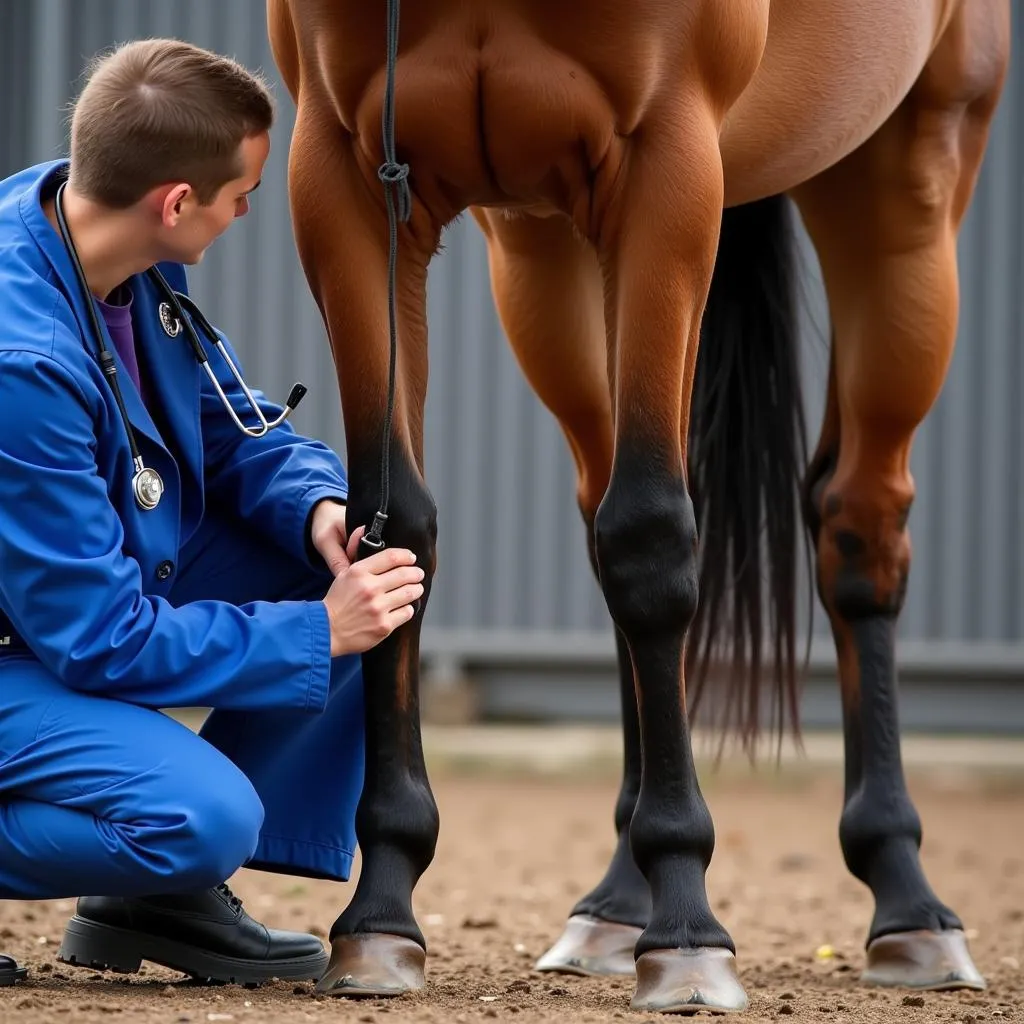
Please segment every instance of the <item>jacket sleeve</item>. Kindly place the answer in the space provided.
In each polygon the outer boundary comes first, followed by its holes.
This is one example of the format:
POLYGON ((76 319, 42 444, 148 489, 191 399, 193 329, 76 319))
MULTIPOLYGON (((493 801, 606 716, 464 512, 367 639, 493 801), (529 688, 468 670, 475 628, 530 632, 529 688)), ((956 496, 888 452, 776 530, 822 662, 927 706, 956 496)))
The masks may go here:
POLYGON ((255 602, 240 606, 218 601, 196 601, 176 608, 160 597, 144 594, 139 562, 123 553, 124 531, 97 465, 95 410, 72 374, 54 358, 34 351, 0 352, 0 603, 15 629, 41 662, 69 688, 152 707, 201 706, 238 709, 294 708, 320 712, 325 706, 330 672, 330 640, 326 610, 320 602, 255 602))
MULTIPOLYGON (((309 516, 316 503, 327 498, 344 503, 348 495, 347 475, 338 456, 322 442, 299 435, 288 422, 259 437, 246 436, 235 425, 205 372, 202 376, 201 415, 207 493, 221 506, 255 526, 266 537, 315 568, 324 569, 324 563, 309 543, 309 516)), ((212 344, 206 344, 210 365, 240 420, 247 425, 256 423, 255 416, 224 360, 212 344)), ((269 422, 278 416, 283 407, 269 401, 260 389, 249 387, 269 422)), ((226 336, 217 332, 235 365, 243 372, 237 356, 226 336)))

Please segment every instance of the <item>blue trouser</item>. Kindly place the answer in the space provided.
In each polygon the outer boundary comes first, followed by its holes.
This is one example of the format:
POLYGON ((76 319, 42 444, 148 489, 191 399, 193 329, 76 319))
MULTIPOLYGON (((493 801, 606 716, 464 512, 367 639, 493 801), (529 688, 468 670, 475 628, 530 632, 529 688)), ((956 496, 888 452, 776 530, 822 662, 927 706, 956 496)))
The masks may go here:
MULTIPOLYGON (((220 883, 242 865, 284 873, 348 880, 355 847, 354 815, 363 781, 364 737, 360 657, 334 658, 326 711, 212 712, 198 735, 161 712, 69 690, 43 668, 0 675, 0 898, 44 899, 83 895, 137 895, 195 890, 220 883)), ((177 605, 204 598, 240 604, 255 600, 320 599, 331 581, 326 571, 317 573, 264 540, 209 515, 181 553, 180 574, 169 599, 177 605)))

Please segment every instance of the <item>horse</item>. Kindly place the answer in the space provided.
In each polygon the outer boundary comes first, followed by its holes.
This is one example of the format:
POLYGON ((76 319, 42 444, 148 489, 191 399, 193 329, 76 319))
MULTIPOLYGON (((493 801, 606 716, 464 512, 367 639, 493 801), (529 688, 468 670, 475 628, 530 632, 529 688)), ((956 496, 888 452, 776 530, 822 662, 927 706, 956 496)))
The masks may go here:
POLYGON ((504 331, 529 385, 558 421, 572 454, 588 552, 614 626, 621 683, 624 760, 614 819, 618 842, 604 878, 571 911, 563 933, 536 965, 539 970, 636 975, 631 1007, 652 1012, 741 1011, 747 1004, 732 938, 710 909, 704 878, 714 850, 714 823, 695 771, 690 722, 703 694, 752 750, 767 713, 798 730, 797 571, 807 556, 834 636, 844 722, 845 782, 838 837, 848 870, 874 894, 863 982, 915 988, 984 988, 958 916, 931 888, 920 863, 921 824, 901 769, 895 636, 910 569, 911 440, 942 388, 958 326, 957 232, 971 200, 1010 58, 1010 0, 587 0, 415 0, 268 0, 267 23, 274 60, 297 110, 287 166, 291 219, 300 263, 325 325, 340 388, 350 479, 347 527, 367 526, 365 550, 408 546, 427 572, 426 593, 413 620, 364 655, 367 775, 356 819, 363 864, 352 899, 331 927, 331 964, 317 987, 336 996, 395 995, 424 987, 425 942, 412 910, 412 890, 434 856, 440 821, 422 756, 418 694, 419 633, 435 563, 437 509, 423 476, 423 415, 428 375, 426 274, 444 229, 467 210, 485 234, 493 295, 504 331), (831 342, 825 409, 816 448, 806 451, 796 339, 794 227, 799 216, 820 260, 829 305, 831 342))

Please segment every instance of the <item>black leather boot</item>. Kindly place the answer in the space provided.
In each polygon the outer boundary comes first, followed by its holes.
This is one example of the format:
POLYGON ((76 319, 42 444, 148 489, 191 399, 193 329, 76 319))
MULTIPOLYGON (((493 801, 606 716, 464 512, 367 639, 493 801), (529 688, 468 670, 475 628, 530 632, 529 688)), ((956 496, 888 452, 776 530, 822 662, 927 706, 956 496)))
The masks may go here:
POLYGON ((27 974, 27 969, 19 967, 17 963, 12 957, 0 953, 0 987, 8 986, 12 985, 16 982, 25 978, 27 974))
POLYGON ((330 959, 320 940, 314 935, 270 929, 250 917, 226 884, 197 894, 152 896, 137 898, 83 897, 78 900, 77 913, 68 923, 56 958, 62 962, 91 969, 136 973, 144 959, 204 980, 253 985, 275 978, 291 980, 319 979, 330 959))

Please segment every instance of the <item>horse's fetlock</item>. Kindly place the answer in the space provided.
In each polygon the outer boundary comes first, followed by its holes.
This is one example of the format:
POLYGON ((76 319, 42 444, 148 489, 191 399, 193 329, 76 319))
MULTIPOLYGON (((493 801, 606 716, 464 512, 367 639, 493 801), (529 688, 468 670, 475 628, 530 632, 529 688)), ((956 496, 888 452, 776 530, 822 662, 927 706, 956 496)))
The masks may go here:
POLYGON ((645 876, 659 859, 683 856, 693 858, 705 870, 713 857, 715 834, 713 820, 706 803, 698 792, 670 798, 666 795, 656 796, 641 790, 630 826, 630 846, 636 863, 645 876))
POLYGON ((868 879, 872 862, 887 843, 910 841, 919 849, 922 838, 922 827, 919 815, 905 786, 888 784, 883 791, 864 786, 851 794, 845 805, 840 819, 839 832, 840 845, 847 865, 854 876, 864 880, 868 879))

